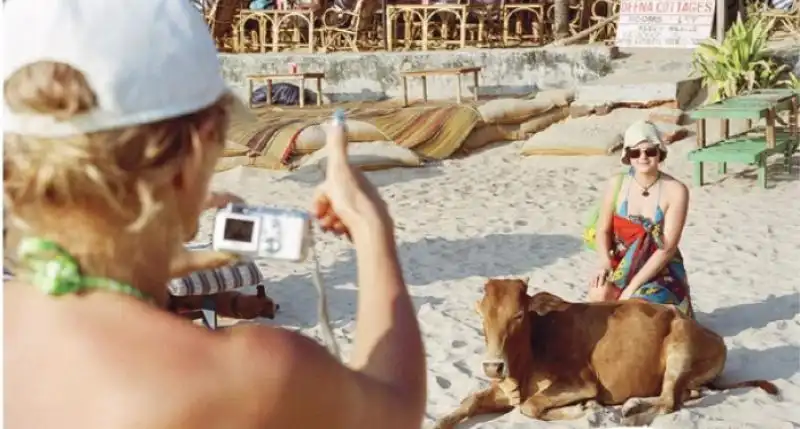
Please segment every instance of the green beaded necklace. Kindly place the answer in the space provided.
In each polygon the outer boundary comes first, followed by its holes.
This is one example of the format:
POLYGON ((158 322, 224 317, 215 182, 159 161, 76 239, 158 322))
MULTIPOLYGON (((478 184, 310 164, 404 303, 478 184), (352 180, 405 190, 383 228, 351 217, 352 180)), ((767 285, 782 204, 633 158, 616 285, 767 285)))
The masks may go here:
POLYGON ((110 291, 132 296, 141 300, 154 303, 153 297, 127 284, 110 279, 105 278, 82 276, 78 262, 55 242, 39 238, 23 238, 19 244, 18 251, 19 262, 26 270, 31 283, 47 294, 54 296, 60 296, 68 294, 75 294, 92 289, 110 291))

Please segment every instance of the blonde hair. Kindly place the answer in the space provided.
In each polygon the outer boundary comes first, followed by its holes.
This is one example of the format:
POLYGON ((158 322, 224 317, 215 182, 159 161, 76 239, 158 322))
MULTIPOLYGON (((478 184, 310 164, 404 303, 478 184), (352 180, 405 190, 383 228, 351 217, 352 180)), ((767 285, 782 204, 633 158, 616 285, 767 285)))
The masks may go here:
MULTIPOLYGON (((62 138, 45 138, 6 133, 4 137, 4 199, 9 215, 28 221, 43 210, 79 205, 99 209, 125 223, 129 231, 138 231, 151 221, 161 208, 160 190, 166 188, 195 149, 200 131, 212 127, 215 145, 223 145, 228 118, 229 96, 224 96, 210 106, 188 115, 147 124, 62 138)), ((14 113, 33 113, 65 120, 89 111, 97 106, 96 96, 81 72, 63 63, 42 61, 21 68, 4 82, 5 102, 14 113)))

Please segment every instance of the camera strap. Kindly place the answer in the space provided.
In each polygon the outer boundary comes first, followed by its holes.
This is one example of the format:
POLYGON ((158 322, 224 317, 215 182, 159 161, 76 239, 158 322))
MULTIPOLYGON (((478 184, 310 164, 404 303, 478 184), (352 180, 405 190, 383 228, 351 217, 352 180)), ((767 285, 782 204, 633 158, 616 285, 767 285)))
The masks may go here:
POLYGON ((320 269, 319 259, 316 250, 316 245, 312 234, 310 247, 311 257, 314 265, 312 275, 312 281, 318 293, 318 303, 317 308, 318 322, 324 342, 331 354, 341 361, 340 351, 331 327, 328 311, 327 302, 327 295, 322 280, 320 269))

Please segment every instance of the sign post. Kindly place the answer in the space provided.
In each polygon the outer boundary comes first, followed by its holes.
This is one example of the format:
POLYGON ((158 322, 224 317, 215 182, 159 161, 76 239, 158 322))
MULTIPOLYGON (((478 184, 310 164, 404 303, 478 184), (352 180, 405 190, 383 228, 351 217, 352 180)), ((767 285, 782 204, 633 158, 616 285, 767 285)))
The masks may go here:
POLYGON ((716 0, 716 37, 717 41, 721 43, 724 39, 726 26, 726 15, 727 9, 725 0, 716 0))
POLYGON ((725 0, 621 0, 616 45, 623 47, 694 48, 702 41, 711 36, 711 29, 714 18, 715 2, 725 0))

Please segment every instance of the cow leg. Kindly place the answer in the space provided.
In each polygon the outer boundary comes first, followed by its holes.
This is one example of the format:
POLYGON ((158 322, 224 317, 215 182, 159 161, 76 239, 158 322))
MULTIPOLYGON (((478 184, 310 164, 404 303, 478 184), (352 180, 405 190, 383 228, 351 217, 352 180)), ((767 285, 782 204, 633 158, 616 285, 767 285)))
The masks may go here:
POLYGON ((690 373, 692 365, 692 351, 690 341, 683 328, 685 324, 673 325, 673 330, 667 338, 664 348, 666 354, 664 375, 660 397, 650 398, 632 398, 623 405, 622 412, 625 424, 640 425, 648 425, 659 415, 671 413, 679 409, 684 401, 689 398, 691 394, 689 389, 690 373))
POLYGON ((434 429, 452 429, 459 423, 465 419, 477 415, 495 413, 505 413, 513 409, 509 399, 497 383, 493 383, 489 388, 475 393, 466 398, 456 410, 440 419, 436 424, 434 429))
POLYGON ((531 418, 542 419, 546 412, 551 409, 558 408, 595 398, 598 392, 596 384, 581 379, 581 383, 563 383, 555 382, 542 391, 531 396, 519 407, 522 414, 531 418))
POLYGON ((588 412, 597 410, 603 408, 596 400, 591 400, 583 403, 556 408, 552 408, 545 411, 540 415, 540 420, 547 421, 575 420, 584 417, 588 412))
POLYGON ((507 398, 511 406, 516 406, 520 405, 521 395, 519 383, 515 380, 509 377, 507 377, 497 384, 498 386, 503 392, 507 398))

